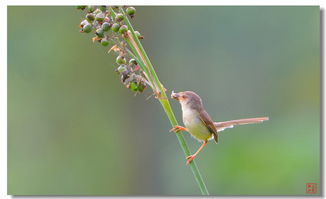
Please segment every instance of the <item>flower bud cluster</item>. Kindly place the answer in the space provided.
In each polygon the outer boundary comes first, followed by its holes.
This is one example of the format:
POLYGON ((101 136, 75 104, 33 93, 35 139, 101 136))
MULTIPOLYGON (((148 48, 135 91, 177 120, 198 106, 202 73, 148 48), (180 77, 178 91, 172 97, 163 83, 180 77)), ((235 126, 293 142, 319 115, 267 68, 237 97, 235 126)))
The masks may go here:
MULTIPOLYGON (((126 34, 128 30, 128 26, 124 22, 126 16, 118 11, 120 11, 118 6, 77 6, 77 9, 85 11, 85 18, 81 21, 80 26, 80 32, 85 33, 89 33, 93 32, 95 35, 92 39, 95 43, 95 41, 99 42, 102 46, 106 47, 111 46, 111 50, 118 53, 116 60, 117 67, 116 70, 121 76, 121 81, 126 87, 135 92, 143 92, 148 82, 144 76, 143 72, 137 63, 135 59, 130 59, 128 54, 125 48, 126 44, 124 40, 126 34)), ((136 10, 134 7, 127 7, 124 12, 132 18, 135 16, 136 10)), ((143 39, 143 36, 137 31, 134 32, 139 39, 143 39)))
POLYGON ((147 83, 148 83, 146 79, 142 76, 140 68, 136 61, 134 59, 130 59, 128 63, 128 65, 124 56, 119 55, 116 60, 116 63, 120 65, 119 66, 116 70, 117 70, 117 72, 121 74, 121 81, 126 87, 135 92, 143 92, 146 87, 147 83))
MULTIPOLYGON (((86 15, 84 20, 80 24, 80 32, 87 33, 94 32, 96 36, 94 39, 102 43, 101 40, 104 39, 109 40, 109 36, 123 36, 128 30, 128 26, 124 24, 124 20, 125 16, 121 13, 118 12, 117 6, 77 6, 77 10, 78 9, 86 11, 86 15)), ((133 7, 127 7, 126 12, 130 17, 134 17, 137 10, 133 7)), ((139 39, 143 39, 143 37, 137 30, 135 32, 139 39)), ((107 46, 107 42, 104 42, 104 46, 107 46)))

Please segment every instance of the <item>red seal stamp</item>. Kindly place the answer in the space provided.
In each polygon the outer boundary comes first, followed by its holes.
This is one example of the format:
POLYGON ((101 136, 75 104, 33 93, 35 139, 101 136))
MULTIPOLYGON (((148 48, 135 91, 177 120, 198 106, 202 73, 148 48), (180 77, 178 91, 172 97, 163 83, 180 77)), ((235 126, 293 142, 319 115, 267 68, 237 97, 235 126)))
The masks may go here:
POLYGON ((317 192, 317 183, 306 183, 306 193, 309 194, 316 194, 317 192))

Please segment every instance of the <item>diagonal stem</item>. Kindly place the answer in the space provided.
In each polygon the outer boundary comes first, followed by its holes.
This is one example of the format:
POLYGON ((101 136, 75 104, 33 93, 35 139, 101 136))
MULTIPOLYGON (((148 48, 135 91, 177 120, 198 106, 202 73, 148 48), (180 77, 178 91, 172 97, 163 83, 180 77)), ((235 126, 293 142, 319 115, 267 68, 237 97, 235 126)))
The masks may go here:
MULTIPOLYGON (((159 100, 165 112, 169 119, 172 127, 178 126, 178 123, 173 112, 167 96, 165 90, 164 86, 161 84, 152 64, 149 59, 141 43, 136 35, 134 30, 127 16, 122 8, 120 6, 120 10, 124 16, 124 20, 129 29, 131 34, 127 33, 127 38, 130 42, 127 43, 132 46, 133 50, 135 50, 137 54, 136 56, 141 59, 140 61, 145 65, 147 74, 149 78, 154 78, 150 80, 154 82, 154 88, 159 90, 158 100, 159 100)), ((209 195, 207 188, 195 161, 192 161, 189 165, 201 191, 202 195, 209 195)), ((184 138, 181 133, 177 133, 176 135, 178 139, 180 145, 186 157, 190 155, 190 151, 184 138)), ((153 90, 156 92, 158 90, 153 90)))

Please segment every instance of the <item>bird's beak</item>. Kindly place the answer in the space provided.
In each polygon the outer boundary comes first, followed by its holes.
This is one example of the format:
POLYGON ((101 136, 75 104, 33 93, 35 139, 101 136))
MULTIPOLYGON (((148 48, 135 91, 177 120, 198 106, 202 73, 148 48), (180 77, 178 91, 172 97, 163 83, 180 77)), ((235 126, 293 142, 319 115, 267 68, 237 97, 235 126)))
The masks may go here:
POLYGON ((172 100, 173 99, 179 100, 180 95, 178 93, 174 93, 174 91, 172 91, 171 96, 172 100))

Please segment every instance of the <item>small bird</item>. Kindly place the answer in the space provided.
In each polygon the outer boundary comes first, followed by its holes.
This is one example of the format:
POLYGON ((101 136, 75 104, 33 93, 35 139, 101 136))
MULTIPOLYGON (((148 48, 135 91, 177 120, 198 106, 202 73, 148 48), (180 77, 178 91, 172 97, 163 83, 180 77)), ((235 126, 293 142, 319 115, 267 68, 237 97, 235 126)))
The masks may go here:
POLYGON ((185 127, 180 126, 176 126, 169 131, 172 132, 177 132, 184 131, 188 132, 195 138, 203 143, 199 148, 194 154, 187 157, 187 165, 191 163, 191 161, 195 159, 199 152, 203 149, 210 139, 214 139, 215 143, 218 143, 219 139, 218 132, 222 131, 227 128, 233 128, 234 125, 238 125, 259 123, 265 121, 269 119, 268 117, 263 117, 242 119, 220 122, 214 122, 204 108, 202 101, 199 95, 192 91, 187 91, 176 93, 172 90, 171 98, 178 100, 181 104, 183 116, 183 122, 185 127))

